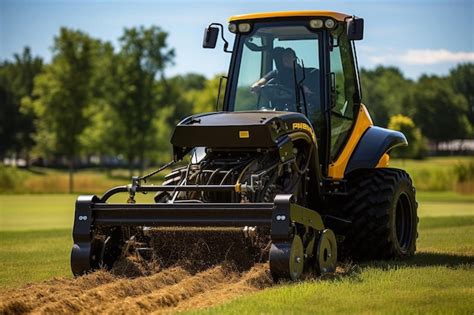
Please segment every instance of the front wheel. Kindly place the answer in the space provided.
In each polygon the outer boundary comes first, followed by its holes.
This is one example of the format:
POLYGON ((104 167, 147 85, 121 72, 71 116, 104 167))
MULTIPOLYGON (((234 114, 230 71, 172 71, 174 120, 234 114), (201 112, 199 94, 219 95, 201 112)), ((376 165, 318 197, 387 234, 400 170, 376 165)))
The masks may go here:
POLYGON ((416 249, 417 229, 418 220, 417 213, 417 204, 415 196, 415 189, 409 176, 405 171, 397 169, 381 168, 363 170, 349 176, 348 180, 349 196, 339 209, 340 215, 349 219, 352 223, 346 235, 343 245, 343 256, 358 260, 381 259, 401 259, 413 256, 416 249))

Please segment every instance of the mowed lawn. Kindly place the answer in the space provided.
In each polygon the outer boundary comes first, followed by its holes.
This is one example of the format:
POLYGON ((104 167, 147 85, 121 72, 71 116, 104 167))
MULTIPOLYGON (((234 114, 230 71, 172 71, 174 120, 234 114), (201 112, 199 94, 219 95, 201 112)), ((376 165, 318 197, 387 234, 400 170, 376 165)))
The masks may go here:
MULTIPOLYGON (((71 276, 70 265, 70 251, 72 247, 72 230, 75 201, 78 195, 60 194, 33 194, 23 195, 14 194, 10 195, 0 195, 0 267, 0 288, 16 286, 30 282, 43 280, 58 276, 71 276)), ((117 197, 111 198, 111 202, 126 202, 127 196, 120 193, 117 197)), ((136 201, 143 202, 144 198, 150 199, 152 195, 138 195, 136 201)))
MULTIPOLYGON (((245 296, 218 307, 199 312, 216 314, 227 313, 276 313, 280 314, 295 313, 423 313, 427 312, 442 313, 460 313, 473 314, 474 307, 474 196, 445 192, 428 193, 418 192, 420 224, 417 256, 406 262, 375 262, 368 264, 353 265, 348 273, 329 280, 312 280, 294 284, 279 285, 256 294, 245 296)), ((71 232, 75 195, 0 195, 0 281, 0 288, 13 287, 58 276, 70 276, 69 257, 72 244, 71 232)))
POLYGON ((418 193, 420 222, 417 252, 413 259, 406 261, 373 262, 349 265, 348 272, 331 279, 306 281, 295 284, 281 284, 255 294, 245 296, 211 309, 189 312, 193 314, 321 314, 333 313, 346 314, 362 313, 371 314, 474 314, 474 196, 464 195, 448 192, 418 193))

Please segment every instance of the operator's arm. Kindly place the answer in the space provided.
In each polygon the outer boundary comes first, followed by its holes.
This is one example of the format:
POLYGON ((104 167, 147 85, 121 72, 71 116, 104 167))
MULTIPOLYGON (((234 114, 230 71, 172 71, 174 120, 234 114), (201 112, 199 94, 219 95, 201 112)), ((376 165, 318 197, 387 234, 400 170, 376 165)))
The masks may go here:
POLYGON ((276 77, 276 70, 273 70, 269 72, 263 77, 251 85, 251 92, 256 93, 264 86, 267 82, 276 77))

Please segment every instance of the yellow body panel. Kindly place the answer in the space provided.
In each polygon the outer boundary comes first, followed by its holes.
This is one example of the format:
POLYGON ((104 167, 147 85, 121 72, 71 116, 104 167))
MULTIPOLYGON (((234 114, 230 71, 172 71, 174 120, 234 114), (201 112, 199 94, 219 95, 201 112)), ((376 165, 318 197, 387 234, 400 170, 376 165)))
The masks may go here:
POLYGON ((385 168, 389 166, 389 164, 390 156, 386 153, 384 153, 380 159, 377 165, 376 164, 376 168, 385 168))
POLYGON ((248 20, 264 19, 279 18, 302 17, 330 17, 334 19, 342 22, 345 18, 350 16, 345 14, 331 11, 322 11, 307 10, 303 11, 298 11, 276 12, 267 12, 246 14, 233 16, 229 18, 229 22, 248 20))
POLYGON ((372 120, 365 106, 361 105, 356 121, 351 134, 348 141, 336 161, 335 161, 329 165, 328 176, 333 179, 343 179, 345 170, 350 158, 360 139, 369 126, 373 126, 372 120))

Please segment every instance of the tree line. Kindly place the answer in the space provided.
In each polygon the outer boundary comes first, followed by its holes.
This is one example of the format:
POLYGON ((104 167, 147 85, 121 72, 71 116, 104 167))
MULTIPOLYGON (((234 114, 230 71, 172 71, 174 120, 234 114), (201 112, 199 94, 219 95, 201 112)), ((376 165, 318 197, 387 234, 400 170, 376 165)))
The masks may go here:
POLYGON ((407 136, 410 146, 400 152, 408 157, 422 157, 426 152, 426 145, 429 140, 436 151, 439 143, 457 139, 461 140, 474 139, 474 63, 467 63, 457 65, 445 76, 423 75, 416 81, 405 78, 400 70, 395 67, 378 67, 373 70, 361 69, 361 76, 363 102, 367 104, 375 124, 381 126, 403 131, 407 136))
MULTIPOLYGON (((11 60, 0 61, 0 159, 9 156, 21 157, 29 161, 40 158, 47 159, 51 164, 67 164, 72 172, 78 159, 101 157, 101 164, 115 164, 117 158, 126 163, 131 171, 135 168, 142 170, 149 164, 162 163, 170 158, 169 138, 174 125, 186 115, 214 110, 218 92, 219 76, 209 79, 199 74, 188 74, 165 78, 165 70, 174 64, 175 50, 169 46, 167 33, 157 26, 124 29, 116 48, 109 42, 94 38, 79 30, 61 28, 52 45, 52 60, 46 63, 26 48, 11 60)), ((379 67, 373 70, 361 69, 361 78, 363 89, 363 99, 377 125, 403 129, 415 141, 428 139, 436 143, 453 139, 473 139, 474 109, 474 63, 460 64, 445 77, 424 75, 416 81, 405 78, 399 69, 392 67, 379 67)), ((421 152, 410 152, 410 155, 419 156, 421 152)))

